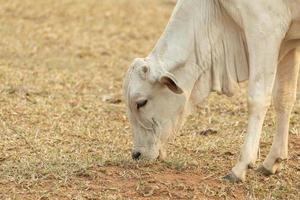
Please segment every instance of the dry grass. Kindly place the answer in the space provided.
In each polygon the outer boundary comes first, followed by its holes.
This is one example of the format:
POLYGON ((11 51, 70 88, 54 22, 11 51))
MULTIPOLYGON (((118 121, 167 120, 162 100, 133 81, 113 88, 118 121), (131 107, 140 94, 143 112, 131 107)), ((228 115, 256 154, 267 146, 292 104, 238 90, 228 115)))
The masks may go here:
MULTIPOLYGON (((222 181, 221 177, 232 167, 237 157, 242 140, 246 121, 246 110, 245 97, 243 93, 233 98, 212 95, 188 121, 185 127, 169 144, 169 156, 167 162, 145 163, 136 163, 130 160, 131 137, 129 126, 124 113, 125 109, 123 102, 120 102, 122 77, 133 57, 145 56, 150 50, 162 31, 174 6, 166 0, 100 0, 74 0, 12 1, 0 0, 0 172, 0 199, 193 199, 298 199, 300 184, 299 152, 300 148, 300 105, 298 101, 291 120, 290 143, 290 158, 284 165, 284 169, 280 174, 267 178, 249 170, 247 183, 233 184, 222 181), (204 135, 200 132, 208 128, 217 130, 216 134, 204 135)), ((261 162, 269 148, 274 130, 274 115, 270 110, 265 125, 261 144, 261 162)))

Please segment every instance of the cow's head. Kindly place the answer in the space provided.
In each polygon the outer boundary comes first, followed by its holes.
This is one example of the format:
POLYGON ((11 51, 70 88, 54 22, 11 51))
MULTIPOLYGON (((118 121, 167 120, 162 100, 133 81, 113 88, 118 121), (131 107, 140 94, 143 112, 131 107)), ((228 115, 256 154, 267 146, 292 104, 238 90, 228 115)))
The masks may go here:
POLYGON ((128 115, 131 125, 133 133, 133 146, 132 157, 134 159, 144 159, 153 160, 157 158, 163 159, 166 155, 164 148, 168 138, 174 132, 181 126, 185 110, 186 99, 183 89, 180 88, 173 74, 169 73, 157 64, 151 63, 145 59, 139 58, 134 60, 127 73, 124 82, 124 94, 125 100, 128 110, 128 115))

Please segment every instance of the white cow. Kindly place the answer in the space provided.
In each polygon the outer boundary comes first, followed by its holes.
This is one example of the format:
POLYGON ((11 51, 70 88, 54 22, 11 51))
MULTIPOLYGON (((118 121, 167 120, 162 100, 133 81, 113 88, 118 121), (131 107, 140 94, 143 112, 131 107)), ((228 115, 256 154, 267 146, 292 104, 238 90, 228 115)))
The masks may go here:
POLYGON ((273 174, 280 169, 280 162, 288 157, 288 139, 289 119, 296 96, 296 88, 300 62, 300 0, 179 0, 174 10, 167 27, 152 51, 146 58, 137 58, 130 67, 124 80, 124 94, 133 131, 134 146, 132 155, 133 159, 143 158, 148 159, 164 158, 166 156, 165 149, 166 142, 171 134, 179 129, 192 107, 200 102, 213 91, 230 96, 234 94, 240 82, 249 80, 248 89, 248 109, 249 115, 247 133, 241 152, 240 158, 226 178, 232 181, 244 181, 246 172, 256 161, 263 121, 273 93, 274 103, 277 116, 277 131, 270 152, 260 168, 264 174, 273 174))

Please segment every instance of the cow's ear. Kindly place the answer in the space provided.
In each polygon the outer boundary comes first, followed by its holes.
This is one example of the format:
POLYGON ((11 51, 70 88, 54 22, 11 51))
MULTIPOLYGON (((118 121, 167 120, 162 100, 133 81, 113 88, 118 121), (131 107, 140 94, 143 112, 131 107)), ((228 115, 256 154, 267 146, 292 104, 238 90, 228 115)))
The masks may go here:
POLYGON ((162 75, 159 80, 160 83, 166 86, 173 92, 177 94, 182 94, 183 92, 183 91, 178 85, 176 80, 172 74, 168 73, 163 75, 162 75))

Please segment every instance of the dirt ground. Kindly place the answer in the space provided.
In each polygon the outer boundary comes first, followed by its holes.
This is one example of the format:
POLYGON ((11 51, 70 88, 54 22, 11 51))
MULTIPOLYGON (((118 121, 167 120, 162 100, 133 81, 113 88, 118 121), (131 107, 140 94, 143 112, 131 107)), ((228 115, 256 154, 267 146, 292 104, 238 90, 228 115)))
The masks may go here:
MULTIPOLYGON (((249 170, 246 183, 232 184, 221 179, 228 172, 238 158, 240 146, 245 132, 247 111, 244 89, 233 98, 212 94, 210 98, 197 108, 196 113, 190 117, 183 129, 169 143, 167 160, 163 162, 135 162, 130 159, 131 144, 131 135, 121 94, 122 79, 125 72, 133 58, 146 56, 157 40, 168 20, 174 4, 167 0, 39 0, 18 0, 14 1, 0 0, 0 199, 72 199, 76 200, 91 199, 299 199, 300 181, 300 103, 297 101, 291 120, 289 150, 289 158, 283 165, 283 169, 279 174, 269 177, 261 176, 253 170, 249 170), (201 134, 206 129, 213 129, 212 134, 201 134)), ((275 116, 271 107, 263 129, 258 165, 263 161, 270 147, 274 130, 275 116)))

